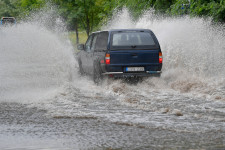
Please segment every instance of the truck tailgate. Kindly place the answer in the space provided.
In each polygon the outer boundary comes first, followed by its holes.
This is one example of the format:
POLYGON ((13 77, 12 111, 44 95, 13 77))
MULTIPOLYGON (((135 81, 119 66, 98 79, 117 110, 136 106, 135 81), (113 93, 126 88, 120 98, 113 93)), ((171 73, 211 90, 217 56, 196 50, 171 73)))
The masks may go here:
POLYGON ((111 65, 120 66, 139 66, 152 65, 150 64, 155 65, 159 64, 159 50, 118 50, 114 51, 110 51, 110 57, 111 65))

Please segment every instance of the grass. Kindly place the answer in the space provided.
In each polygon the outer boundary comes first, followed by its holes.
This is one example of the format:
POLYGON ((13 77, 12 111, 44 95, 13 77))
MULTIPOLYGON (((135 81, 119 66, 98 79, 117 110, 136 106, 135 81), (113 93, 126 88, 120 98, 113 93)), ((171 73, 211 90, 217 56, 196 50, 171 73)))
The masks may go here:
MULTIPOLYGON (((76 42, 77 44, 76 40, 77 41, 76 37, 76 33, 74 32, 69 32, 68 34, 70 41, 71 41, 75 51, 75 53, 79 52, 79 50, 77 49, 77 45, 76 42)), ((86 41, 88 37, 86 33, 83 31, 84 32, 79 32, 79 43, 81 44, 85 44, 86 41)))
MULTIPOLYGON (((69 39, 70 39, 72 43, 75 48, 77 47, 76 42, 77 41, 76 37, 76 33, 74 32, 69 32, 69 39)), ((79 42, 80 44, 84 44, 86 41, 88 37, 87 36, 85 32, 79 32, 79 42)))

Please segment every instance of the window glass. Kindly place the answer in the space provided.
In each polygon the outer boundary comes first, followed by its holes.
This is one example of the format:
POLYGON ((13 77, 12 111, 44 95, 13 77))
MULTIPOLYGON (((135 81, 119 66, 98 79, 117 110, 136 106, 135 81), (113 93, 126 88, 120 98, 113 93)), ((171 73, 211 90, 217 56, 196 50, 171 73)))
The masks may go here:
POLYGON ((91 50, 91 44, 93 37, 93 35, 90 35, 85 45, 85 51, 90 52, 91 50))
POLYGON ((108 37, 109 33, 107 32, 103 32, 99 33, 99 34, 97 38, 95 49, 96 50, 106 50, 107 48, 108 41, 108 37))
POLYGON ((112 46, 150 46, 155 45, 155 43, 150 33, 146 32, 118 32, 113 34, 112 46))
POLYGON ((91 51, 94 51, 96 46, 96 42, 98 35, 99 34, 94 34, 93 41, 92 39, 91 51))

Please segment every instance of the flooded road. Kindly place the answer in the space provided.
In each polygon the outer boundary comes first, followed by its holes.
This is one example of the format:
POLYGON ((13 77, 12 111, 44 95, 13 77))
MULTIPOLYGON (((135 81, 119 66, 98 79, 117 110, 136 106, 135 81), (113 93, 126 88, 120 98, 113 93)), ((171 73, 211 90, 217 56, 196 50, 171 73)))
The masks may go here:
POLYGON ((0 149, 14 150, 23 149, 31 150, 36 149, 82 149, 201 149, 225 149, 225 42, 223 27, 211 25, 210 20, 204 20, 200 18, 166 18, 162 19, 147 12, 138 22, 133 22, 127 11, 123 10, 112 19, 103 29, 120 28, 148 28, 154 31, 160 42, 164 58, 163 71, 162 77, 145 79, 137 84, 132 84, 119 80, 105 79, 102 85, 98 86, 87 76, 82 77, 77 73, 78 67, 72 45, 65 34, 61 34, 61 26, 56 24, 55 30, 51 30, 38 22, 33 21, 19 24, 17 26, 0 29, 0 139, 0 149))

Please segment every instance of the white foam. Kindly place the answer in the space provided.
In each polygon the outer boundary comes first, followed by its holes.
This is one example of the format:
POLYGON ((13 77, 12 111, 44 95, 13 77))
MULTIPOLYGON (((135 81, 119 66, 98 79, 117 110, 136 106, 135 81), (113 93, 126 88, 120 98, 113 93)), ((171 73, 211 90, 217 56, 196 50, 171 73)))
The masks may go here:
POLYGON ((63 31, 61 33, 54 31, 50 30, 41 24, 40 20, 36 21, 24 22, 15 26, 0 28, 1 35, 0 33, 0 77, 0 93, 1 97, 0 101, 35 101, 41 99, 45 97, 51 97, 49 93, 54 93, 58 91, 63 86, 72 80, 74 70, 75 66, 75 61, 73 53, 73 48, 63 31))

